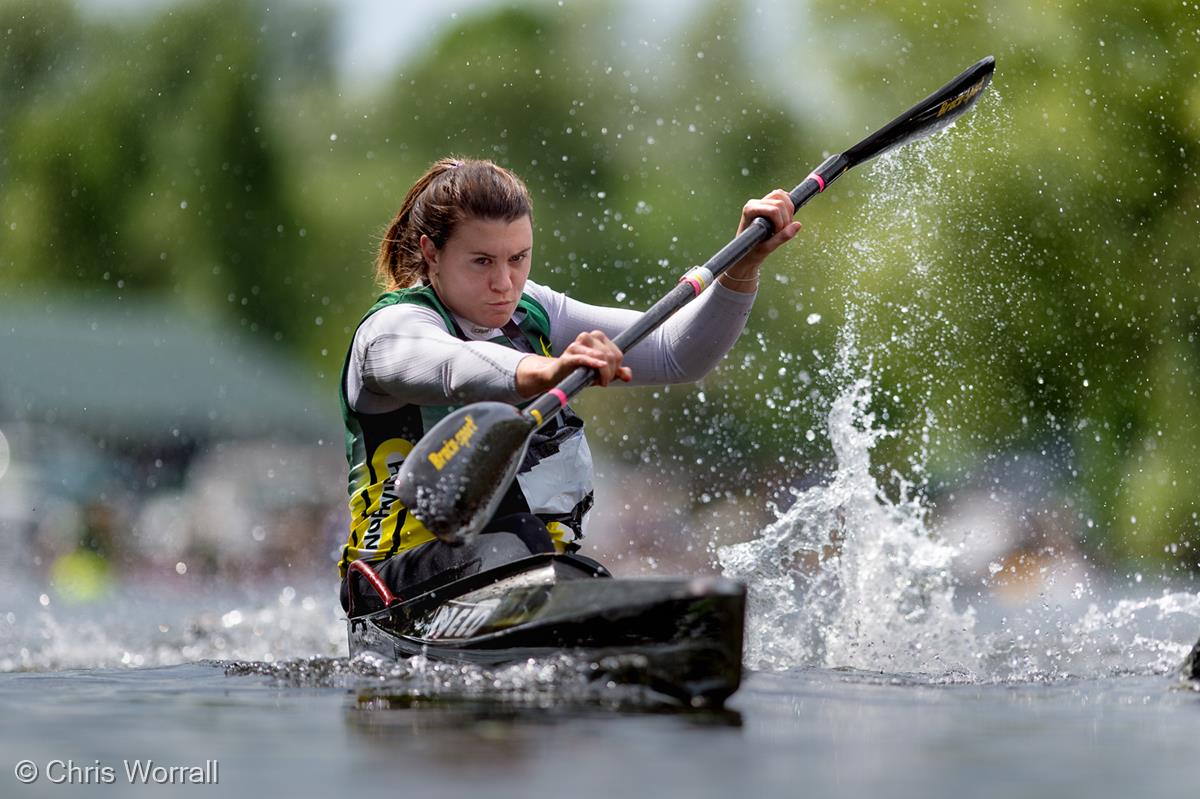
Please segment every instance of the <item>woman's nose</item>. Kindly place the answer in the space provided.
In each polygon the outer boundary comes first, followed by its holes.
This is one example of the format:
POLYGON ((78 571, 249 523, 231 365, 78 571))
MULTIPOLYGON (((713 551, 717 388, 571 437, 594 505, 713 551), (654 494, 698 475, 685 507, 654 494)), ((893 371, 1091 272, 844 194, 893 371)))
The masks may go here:
POLYGON ((507 268, 501 268, 494 271, 490 282, 492 290, 501 293, 508 291, 512 285, 512 281, 507 268))

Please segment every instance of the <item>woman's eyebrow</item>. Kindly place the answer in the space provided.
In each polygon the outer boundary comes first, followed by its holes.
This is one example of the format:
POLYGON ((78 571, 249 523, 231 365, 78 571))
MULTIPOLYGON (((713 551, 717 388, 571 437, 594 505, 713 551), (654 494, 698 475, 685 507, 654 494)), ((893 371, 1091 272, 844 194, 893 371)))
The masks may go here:
MULTIPOLYGON (((482 256, 492 258, 497 257, 488 251, 470 251, 468 255, 477 256, 482 256)), ((532 246, 528 246, 513 254, 518 255, 525 254, 531 251, 532 246)))

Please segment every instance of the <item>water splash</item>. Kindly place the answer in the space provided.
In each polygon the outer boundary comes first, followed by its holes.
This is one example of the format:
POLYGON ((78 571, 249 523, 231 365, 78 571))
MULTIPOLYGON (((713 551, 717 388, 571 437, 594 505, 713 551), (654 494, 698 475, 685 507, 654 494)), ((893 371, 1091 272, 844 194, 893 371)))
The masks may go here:
POLYGON ((1137 675, 1168 675, 1180 669, 1200 630, 1200 594, 1164 590, 1159 597, 1119 598, 1099 580, 1089 579, 1086 601, 1063 607, 1036 596, 1023 606, 1002 605, 997 595, 978 595, 998 619, 997 630, 979 631, 977 608, 963 605, 953 567, 961 549, 941 538, 931 524, 923 485, 893 472, 891 485, 881 485, 872 466, 871 451, 881 439, 897 434, 880 425, 873 410, 869 360, 853 377, 857 351, 851 329, 844 330, 838 366, 830 372, 843 386, 830 405, 827 428, 837 464, 826 482, 798 493, 792 506, 750 541, 717 549, 724 575, 745 582, 751 588, 746 665, 759 669, 782 670, 799 666, 854 669, 931 677, 936 681, 1021 682, 1137 675))
POLYGON ((951 222, 947 215, 952 208, 986 207, 971 161, 961 159, 947 138, 972 139, 972 152, 995 150, 977 145, 1007 123, 1007 113, 994 91, 951 130, 880 159, 870 169, 871 195, 852 231, 826 241, 822 256, 830 260, 847 253, 844 292, 846 304, 835 366, 820 373, 828 388, 813 395, 824 404, 834 465, 826 481, 797 494, 792 507, 750 541, 717 549, 724 575, 745 581, 750 588, 747 663, 752 668, 832 667, 924 675, 938 681, 1034 681, 1133 674, 1167 674, 1178 669, 1200 630, 1200 596, 1166 591, 1158 598, 1123 598, 1093 575, 1084 574, 1075 604, 1051 604, 1044 590, 1027 598, 1023 606, 1006 606, 989 591, 972 592, 969 605, 955 576, 956 561, 972 541, 942 539, 930 519, 924 481, 929 452, 949 430, 933 415, 934 399, 967 390, 977 367, 958 357, 968 335, 997 337, 972 343, 981 353, 1004 352, 1000 337, 1019 335, 1012 329, 989 331, 960 325, 962 313, 992 313, 1025 295, 1018 286, 984 283, 967 308, 946 308, 946 297, 955 297, 964 266, 953 259, 971 256, 973 271, 1021 255, 1026 243, 1002 236, 984 237, 989 248, 956 254, 938 243, 944 235, 989 232, 988 220, 951 222), (895 436, 923 442, 885 484, 871 458, 879 441, 895 436), (896 404, 901 398, 881 391, 882 379, 875 364, 886 364, 894 384, 904 386, 912 429, 884 421, 877 399, 896 404), (898 290, 887 281, 908 284, 907 297, 898 290), (983 616, 1000 619, 984 630, 983 616), (901 361, 910 371, 897 377, 901 361))
MULTIPOLYGON (((750 585, 750 615, 747 662, 753 668, 784 668, 800 664, 906 672, 971 673, 978 649, 973 633, 975 613, 954 608, 955 585, 951 570, 954 550, 929 532, 920 486, 896 475, 894 500, 877 482, 871 467, 871 450, 889 432, 879 425, 871 409, 871 379, 861 376, 850 380, 832 402, 827 427, 837 464, 829 481, 799 493, 793 506, 754 540, 720 548, 717 555, 725 575, 750 585)), ((841 345, 838 372, 846 373, 856 353, 853 335, 847 330, 841 345)))
MULTIPOLYGON (((853 229, 827 240, 822 257, 845 263, 843 290, 847 299, 835 366, 820 373, 829 388, 815 398, 829 397, 826 426, 835 464, 827 481, 797 494, 793 506, 751 541, 717 549, 724 575, 747 582, 750 590, 747 661, 754 668, 782 669, 802 665, 971 676, 980 658, 973 610, 955 608, 954 549, 930 533, 921 484, 894 472, 890 492, 876 478, 870 458, 878 442, 897 433, 882 426, 872 408, 875 353, 882 364, 894 362, 896 352, 915 351, 932 342, 933 359, 944 361, 954 349, 942 344, 954 338, 953 323, 940 313, 934 294, 947 269, 935 260, 944 249, 936 245, 942 230, 930 199, 941 196, 945 176, 962 174, 945 144, 948 136, 979 135, 971 125, 985 111, 994 129, 995 92, 962 124, 877 160, 868 171, 872 190, 853 229), (916 277, 912 299, 890 303, 871 278, 892 269, 916 277), (904 320, 878 333, 872 330, 890 309, 904 320), (859 340, 870 334, 881 343, 860 347, 859 340)), ((922 394, 911 399, 929 406, 931 380, 909 380, 922 394)), ((922 454, 909 463, 913 474, 922 473, 925 459, 922 454)), ((934 419, 927 413, 926 428, 934 428, 934 419)))
POLYGON ((327 656, 345 651, 345 624, 327 586, 320 585, 307 592, 290 586, 265 594, 231 586, 174 594, 125 587, 100 601, 84 605, 66 605, 44 594, 39 602, 36 588, 9 583, 5 592, 7 612, 0 614, 0 672, 39 672, 72 669, 171 666, 203 660, 245 659, 271 661, 319 653, 327 656))
POLYGON ((433 660, 421 655, 397 661, 382 660, 371 653, 352 658, 308 657, 272 662, 237 661, 224 663, 226 673, 232 676, 252 675, 266 677, 275 684, 290 687, 334 687, 369 692, 376 696, 390 694, 410 699, 481 698, 537 706, 550 706, 563 701, 582 702, 627 702, 649 704, 654 699, 651 690, 638 686, 611 683, 601 677, 622 664, 610 660, 595 662, 565 654, 530 659, 493 667, 433 660))
POLYGON ((1164 591, 1160 596, 1106 601, 1109 609, 1102 609, 1100 601, 1090 602, 1078 618, 1064 609, 1035 604, 1024 619, 1011 619, 1002 630, 987 637, 982 673, 991 680, 1046 681, 1078 677, 1111 677, 1131 675, 1169 675, 1180 668, 1200 630, 1200 594, 1164 591))

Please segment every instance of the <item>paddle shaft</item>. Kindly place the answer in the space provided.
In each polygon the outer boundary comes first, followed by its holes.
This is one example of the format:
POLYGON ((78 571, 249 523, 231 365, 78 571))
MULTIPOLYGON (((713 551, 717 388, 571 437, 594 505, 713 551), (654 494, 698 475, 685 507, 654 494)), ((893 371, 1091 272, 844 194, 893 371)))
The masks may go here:
MULTIPOLYGON (((883 127, 865 138, 846 151, 829 157, 789 193, 795 209, 799 209, 849 169, 917 137, 922 137, 944 127, 967 110, 990 81, 995 61, 988 56, 966 70, 944 86, 883 127)), ((700 267, 688 272, 672 290, 653 305, 631 326, 612 340, 622 352, 626 352, 655 330, 677 311, 701 293, 706 286, 775 233, 773 225, 765 217, 756 217, 744 230, 700 267)), ((570 398, 594 382, 598 372, 589 367, 579 367, 559 383, 528 406, 524 412, 536 426, 541 426, 564 407, 570 398)))
MULTIPOLYGON (((613 343, 623 352, 627 352, 662 325, 667 319, 699 294, 693 284, 682 279, 674 288, 643 313, 636 322, 613 339, 613 343)), ((744 230, 709 259, 702 268, 708 270, 713 281, 774 234, 774 226, 765 217, 755 217, 744 230)), ((544 423, 561 409, 569 399, 593 383, 598 373, 592 367, 578 367, 553 389, 540 397, 525 410, 540 423, 544 423)), ((808 177, 789 193, 796 211, 848 169, 846 157, 838 154, 829 158, 808 177)))

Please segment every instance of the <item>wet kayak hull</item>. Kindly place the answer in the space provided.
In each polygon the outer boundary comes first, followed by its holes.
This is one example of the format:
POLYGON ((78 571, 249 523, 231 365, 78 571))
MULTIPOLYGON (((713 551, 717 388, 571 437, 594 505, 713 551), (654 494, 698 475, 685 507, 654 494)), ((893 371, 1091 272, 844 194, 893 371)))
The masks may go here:
POLYGON ((641 685, 689 704, 719 704, 740 684, 746 593, 742 584, 722 578, 666 579, 614 579, 595 563, 568 555, 539 555, 455 582, 348 620, 350 653, 400 659, 420 655, 439 660, 492 666, 567 653, 591 664, 591 676, 620 683, 641 685))

